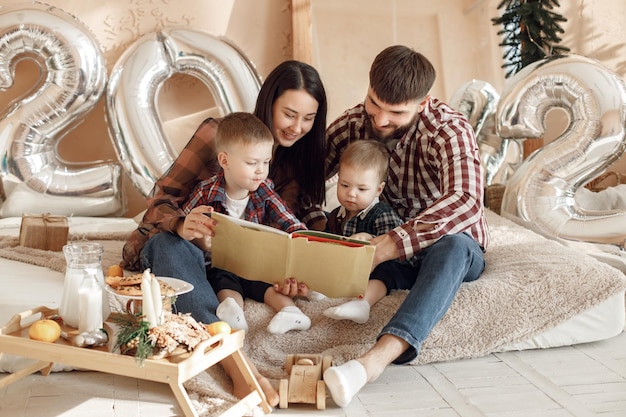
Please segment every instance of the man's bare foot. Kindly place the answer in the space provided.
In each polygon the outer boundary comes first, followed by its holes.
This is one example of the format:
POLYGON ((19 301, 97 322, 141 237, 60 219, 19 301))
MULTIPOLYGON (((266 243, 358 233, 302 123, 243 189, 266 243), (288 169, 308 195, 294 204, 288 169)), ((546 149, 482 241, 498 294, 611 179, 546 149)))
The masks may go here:
MULTIPOLYGON (((249 384, 248 383, 242 374, 232 356, 223 359, 221 363, 227 375, 229 375, 233 383, 233 395, 241 399, 247 396, 255 387, 249 384)), ((279 402, 279 394, 273 387, 268 379, 260 374, 255 365, 248 359, 244 356, 242 356, 265 396, 267 402, 271 407, 275 407, 279 402)))
MULTIPOLYGON (((271 407, 277 406, 279 402, 279 394, 273 387, 268 379, 260 375, 255 375, 258 383, 265 395, 266 400, 271 407)), ((250 392, 250 387, 245 383, 240 383, 243 381, 238 381, 237 385, 233 379, 233 395, 240 399, 246 397, 250 392)))

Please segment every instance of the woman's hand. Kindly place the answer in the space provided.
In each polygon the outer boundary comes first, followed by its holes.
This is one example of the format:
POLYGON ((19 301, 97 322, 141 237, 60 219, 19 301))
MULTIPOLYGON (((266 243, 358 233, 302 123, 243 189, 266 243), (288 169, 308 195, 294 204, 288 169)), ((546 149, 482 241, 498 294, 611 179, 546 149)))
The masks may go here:
POLYGON ((212 212, 213 208, 209 206, 197 206, 185 217, 183 222, 179 224, 176 230, 179 236, 186 240, 189 240, 210 238, 214 236, 213 228, 216 224, 215 220, 211 219, 207 214, 212 212))
POLYGON ((284 280, 283 284, 278 283, 274 284, 273 287, 275 291, 291 298, 298 296, 303 297, 307 297, 309 292, 309 288, 305 283, 299 282, 294 278, 289 278, 284 280))

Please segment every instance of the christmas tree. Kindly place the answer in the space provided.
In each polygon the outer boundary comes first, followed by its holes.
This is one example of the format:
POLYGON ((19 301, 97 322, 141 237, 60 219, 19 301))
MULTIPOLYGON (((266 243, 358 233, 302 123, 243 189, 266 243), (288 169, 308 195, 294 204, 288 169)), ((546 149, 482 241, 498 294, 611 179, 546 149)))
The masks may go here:
POLYGON ((502 36, 502 41, 499 45, 504 48, 503 58, 505 63, 501 66, 507 70, 506 77, 510 77, 529 64, 549 56, 562 54, 568 52, 569 48, 557 45, 561 41, 560 34, 564 33, 560 24, 568 20, 552 10, 560 6, 558 0, 503 0, 496 8, 505 10, 501 17, 491 19, 494 25, 502 25, 502 29, 497 34, 502 36))

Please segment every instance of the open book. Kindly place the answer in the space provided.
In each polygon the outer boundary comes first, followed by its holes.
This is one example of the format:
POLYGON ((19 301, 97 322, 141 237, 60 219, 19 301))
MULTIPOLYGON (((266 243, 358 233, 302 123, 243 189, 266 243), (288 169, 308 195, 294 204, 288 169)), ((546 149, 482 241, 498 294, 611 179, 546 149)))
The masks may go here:
POLYGON ((303 230, 289 234, 275 228, 246 221, 213 212, 211 216, 217 223, 212 241, 211 257, 213 266, 229 271, 249 280, 257 280, 273 284, 291 277, 307 284, 309 288, 333 298, 346 297, 356 297, 364 294, 367 286, 375 249, 369 242, 317 231, 303 230))

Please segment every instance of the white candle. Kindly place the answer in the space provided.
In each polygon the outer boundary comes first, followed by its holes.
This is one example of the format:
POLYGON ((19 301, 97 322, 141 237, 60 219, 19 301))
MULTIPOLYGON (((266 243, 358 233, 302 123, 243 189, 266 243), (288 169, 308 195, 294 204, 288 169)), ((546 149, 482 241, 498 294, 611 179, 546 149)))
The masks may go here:
MULTIPOLYGON (((142 309, 144 317, 146 322, 148 322, 149 328, 157 327, 157 319, 155 315, 154 302, 152 293, 151 278, 150 269, 146 269, 143 274, 142 279, 141 285, 142 295, 142 309)), ((155 300, 158 302, 160 300, 155 300)))
POLYGON ((157 325, 161 325, 163 321, 163 306, 160 287, 158 280, 154 277, 151 277, 151 284, 152 298, 155 317, 157 325))

